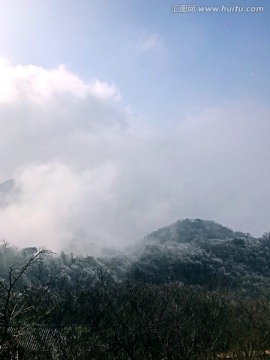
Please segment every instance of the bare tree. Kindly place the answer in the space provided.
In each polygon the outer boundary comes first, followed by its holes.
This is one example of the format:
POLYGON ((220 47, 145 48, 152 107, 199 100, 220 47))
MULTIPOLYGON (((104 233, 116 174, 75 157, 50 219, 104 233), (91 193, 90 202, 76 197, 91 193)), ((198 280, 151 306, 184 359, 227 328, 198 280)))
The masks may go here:
POLYGON ((29 300, 33 300, 33 294, 28 293, 22 288, 20 288, 20 282, 28 269, 36 263, 42 260, 49 251, 42 249, 28 259, 24 265, 14 264, 10 266, 7 276, 0 278, 0 355, 11 341, 12 334, 10 330, 13 328, 14 335, 16 332, 16 321, 20 322, 20 318, 32 309, 35 304, 29 300))

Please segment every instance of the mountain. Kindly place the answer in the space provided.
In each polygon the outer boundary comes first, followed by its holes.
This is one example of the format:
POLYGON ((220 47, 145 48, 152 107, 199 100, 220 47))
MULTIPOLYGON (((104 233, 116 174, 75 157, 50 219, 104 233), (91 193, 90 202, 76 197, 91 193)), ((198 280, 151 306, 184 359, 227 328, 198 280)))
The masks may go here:
POLYGON ((10 179, 0 183, 0 208, 3 208, 9 205, 12 200, 16 197, 18 193, 18 189, 16 188, 16 184, 14 179, 10 179))
POLYGON ((158 230, 153 232, 145 237, 144 240, 145 243, 158 243, 163 244, 171 242, 182 243, 188 243, 200 240, 220 239, 224 239, 237 237, 246 238, 250 235, 238 231, 236 232, 232 230, 213 221, 197 219, 186 219, 184 220, 180 220, 173 224, 169 226, 164 227, 158 230))
POLYGON ((243 291, 253 292, 270 286, 270 236, 265 236, 258 238, 252 237, 248 234, 238 231, 234 231, 213 221, 197 219, 185 219, 153 232, 145 237, 140 243, 137 257, 131 265, 128 271, 128 278, 160 284, 178 281, 187 285, 212 286, 228 286, 243 291))
POLYGON ((6 194, 12 192, 15 188, 15 186, 16 184, 14 179, 10 179, 5 181, 1 183, 0 184, 0 194, 6 194))

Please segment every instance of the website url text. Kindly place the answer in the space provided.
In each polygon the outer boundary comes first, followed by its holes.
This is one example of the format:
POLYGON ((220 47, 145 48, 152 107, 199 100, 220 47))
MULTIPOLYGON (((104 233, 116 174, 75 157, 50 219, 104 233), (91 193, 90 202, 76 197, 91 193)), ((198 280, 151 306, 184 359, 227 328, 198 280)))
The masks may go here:
POLYGON ((193 13, 197 12, 210 13, 212 12, 217 13, 223 13, 221 12, 230 13, 236 12, 239 13, 252 13, 263 12, 265 7, 261 6, 237 6, 239 5, 227 6, 224 5, 220 6, 200 6, 192 5, 178 4, 174 4, 171 8, 171 12, 174 13, 193 13))

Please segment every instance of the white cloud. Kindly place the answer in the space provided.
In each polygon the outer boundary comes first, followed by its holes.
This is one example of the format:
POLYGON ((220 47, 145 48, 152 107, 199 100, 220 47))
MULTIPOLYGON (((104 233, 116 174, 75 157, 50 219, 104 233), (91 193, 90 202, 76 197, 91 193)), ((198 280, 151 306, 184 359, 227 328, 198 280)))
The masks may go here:
POLYGON ((157 36, 158 35, 150 35, 146 37, 148 38, 145 38, 142 44, 142 49, 146 51, 149 51, 157 49, 161 47, 161 43, 157 36))
POLYGON ((165 58, 168 54, 168 50, 163 41, 161 37, 157 34, 144 34, 141 43, 140 47, 142 52, 147 53, 152 53, 159 56, 160 59, 160 57, 165 58))
POLYGON ((71 73, 62 65, 55 69, 49 70, 34 65, 22 66, 20 65, 14 66, 5 59, 0 59, 0 74, 1 78, 0 91, 0 103, 11 102, 17 99, 27 99, 33 101, 39 102, 51 100, 56 96, 63 93, 70 94, 76 98, 84 98, 90 95, 99 99, 119 99, 120 95, 118 90, 115 85, 111 85, 100 81, 96 78, 92 83, 88 84, 84 83, 81 79, 71 73))
POLYGON ((140 238, 150 231, 181 218, 198 217, 213 219, 234 228, 259 234, 267 230, 270 201, 268 180, 270 175, 269 162, 270 145, 267 137, 269 133, 269 109, 253 105, 246 107, 236 106, 225 109, 211 109, 200 116, 181 121, 171 130, 152 129, 131 119, 131 115, 119 100, 119 92, 115 86, 97 81, 86 83, 63 67, 50 70, 34 66, 14 66, 2 60, 1 71, 6 76, 0 87, 0 181, 15 177, 18 190, 0 209, 0 235, 12 243, 20 245, 44 245, 55 250, 66 248, 72 244, 73 248, 93 244, 123 244, 140 238))

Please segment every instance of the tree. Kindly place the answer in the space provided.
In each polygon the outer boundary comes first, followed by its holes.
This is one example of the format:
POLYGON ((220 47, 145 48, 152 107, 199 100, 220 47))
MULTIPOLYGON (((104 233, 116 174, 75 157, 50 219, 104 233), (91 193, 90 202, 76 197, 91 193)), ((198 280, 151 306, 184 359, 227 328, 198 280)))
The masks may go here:
POLYGON ((30 312, 36 306, 36 301, 32 301, 38 297, 37 292, 31 292, 29 287, 25 289, 22 283, 23 277, 27 270, 36 263, 41 261, 49 251, 45 250, 40 250, 29 258, 24 265, 20 265, 17 263, 10 266, 6 277, 0 278, 0 354, 4 352, 9 348, 13 346, 13 342, 16 335, 24 324, 23 324, 26 314, 30 312))

